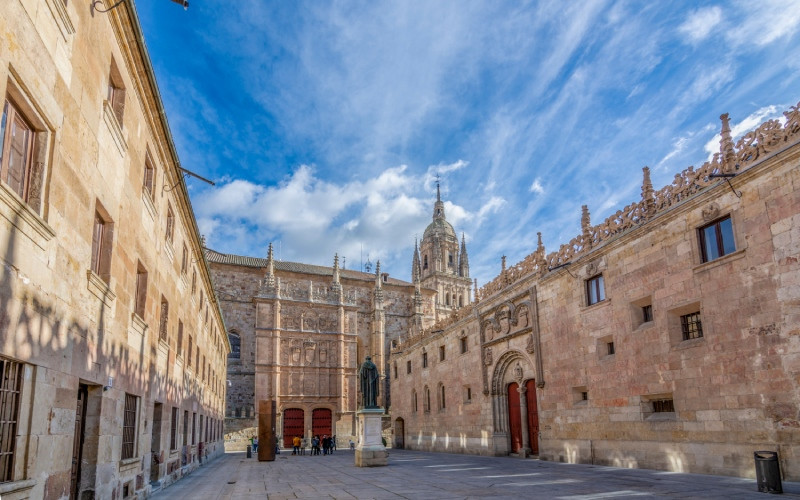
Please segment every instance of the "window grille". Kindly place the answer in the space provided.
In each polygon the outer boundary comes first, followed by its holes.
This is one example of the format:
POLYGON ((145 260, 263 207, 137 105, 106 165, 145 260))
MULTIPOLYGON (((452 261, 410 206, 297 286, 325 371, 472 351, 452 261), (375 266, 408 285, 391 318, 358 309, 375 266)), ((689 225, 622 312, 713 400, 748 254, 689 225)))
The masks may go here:
POLYGON ((19 402, 21 390, 21 383, 23 364, 0 357, 0 396, 0 483, 14 480, 13 474, 15 447, 19 409, 19 402))
POLYGON ((689 340, 703 337, 703 335, 700 312, 693 313, 681 316, 681 323, 683 340, 689 340))
POLYGON ((673 412, 675 411, 673 401, 672 399, 664 399, 660 400, 656 400, 652 401, 653 411, 655 413, 660 413, 673 412))
POLYGON ((170 449, 175 451, 178 447, 177 441, 178 423, 178 408, 173 406, 172 411, 171 419, 170 438, 170 449))
POLYGON ((121 459, 126 459, 133 458, 136 438, 136 414, 138 397, 130 394, 125 394, 125 402, 123 426, 122 447, 121 459))

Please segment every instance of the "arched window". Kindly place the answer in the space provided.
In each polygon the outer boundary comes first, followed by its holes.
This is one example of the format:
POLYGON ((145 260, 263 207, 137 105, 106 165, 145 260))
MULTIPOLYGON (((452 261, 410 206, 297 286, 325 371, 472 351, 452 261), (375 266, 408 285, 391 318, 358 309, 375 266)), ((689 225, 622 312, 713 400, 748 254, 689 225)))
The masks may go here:
POLYGON ((430 412, 430 392, 429 388, 425 385, 424 392, 424 403, 423 401, 424 407, 424 412, 430 412))
POLYGON ((427 269, 428 267, 428 257, 429 256, 425 255, 423 257, 423 269, 427 269))
POLYGON ((228 334, 231 347, 231 353, 227 356, 231 359, 240 359, 240 344, 241 342, 239 334, 233 331, 228 334))
POLYGON ((445 296, 445 304, 449 306, 450 304, 450 295, 448 291, 445 296))
POLYGON ((412 390, 412 404, 413 412, 417 414, 418 409, 417 396, 416 390, 412 390))
POLYGON ((458 305, 459 307, 463 307, 463 295, 459 295, 458 300, 458 305))
POLYGON ((438 396, 438 409, 441 411, 445 409, 446 407, 445 389, 444 385, 440 383, 439 385, 438 396))

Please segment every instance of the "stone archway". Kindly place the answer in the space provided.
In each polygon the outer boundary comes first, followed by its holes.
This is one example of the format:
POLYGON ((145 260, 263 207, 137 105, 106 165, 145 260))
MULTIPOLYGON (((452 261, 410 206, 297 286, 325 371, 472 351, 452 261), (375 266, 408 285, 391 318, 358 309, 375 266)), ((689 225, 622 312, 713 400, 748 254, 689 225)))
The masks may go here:
MULTIPOLYGON (((533 363, 520 351, 512 350, 504 353, 496 363, 492 375, 490 392, 492 401, 494 429, 493 441, 494 455, 506 455, 512 453, 518 453, 526 456, 531 453, 531 432, 530 423, 536 421, 538 429, 538 419, 536 406, 530 404, 531 399, 527 394, 530 387, 535 387, 533 380, 534 374, 533 363)), ((538 440, 534 447, 538 450, 538 440)), ((532 396, 535 399, 535 392, 532 396)))

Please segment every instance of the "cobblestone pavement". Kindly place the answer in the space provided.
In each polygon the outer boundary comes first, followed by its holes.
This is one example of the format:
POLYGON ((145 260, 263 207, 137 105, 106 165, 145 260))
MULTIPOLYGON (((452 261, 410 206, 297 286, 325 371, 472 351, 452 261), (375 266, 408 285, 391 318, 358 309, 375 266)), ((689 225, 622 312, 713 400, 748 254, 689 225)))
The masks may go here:
MULTIPOLYGON (((353 451, 340 451, 328 456, 294 456, 284 451, 272 462, 258 462, 255 458, 247 459, 244 453, 229 453, 200 468, 187 477, 155 495, 156 499, 280 499, 295 498, 400 499, 529 498, 585 500, 645 497, 666 498, 768 499, 770 495, 758 492, 755 480, 728 477, 585 465, 576 465, 532 460, 396 450, 390 450, 389 466, 376 468, 355 468, 353 451)), ((800 498, 800 483, 783 482, 784 498, 800 498)))

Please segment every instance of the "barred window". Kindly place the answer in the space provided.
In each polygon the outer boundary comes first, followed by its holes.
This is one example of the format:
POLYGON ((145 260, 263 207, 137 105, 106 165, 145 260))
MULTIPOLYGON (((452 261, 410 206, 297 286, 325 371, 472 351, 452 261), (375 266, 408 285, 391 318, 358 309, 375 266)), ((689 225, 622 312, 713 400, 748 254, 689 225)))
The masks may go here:
POLYGON ((19 412, 19 404, 23 364, 0 357, 0 482, 13 481, 13 472, 15 452, 15 445, 19 412))
POLYGON ((175 451, 178 447, 177 443, 178 421, 178 408, 173 406, 172 411, 171 419, 170 436, 170 449, 175 451))
POLYGON ((675 412, 673 400, 671 399, 662 399, 660 400, 652 400, 653 413, 664 413, 675 412))
POLYGON ((125 394, 125 401, 122 442, 122 450, 121 459, 129 459, 135 457, 136 431, 136 417, 139 397, 129 394, 125 394))
POLYGON ((700 311, 680 316, 683 340, 689 340, 703 337, 703 334, 700 313, 700 311))

